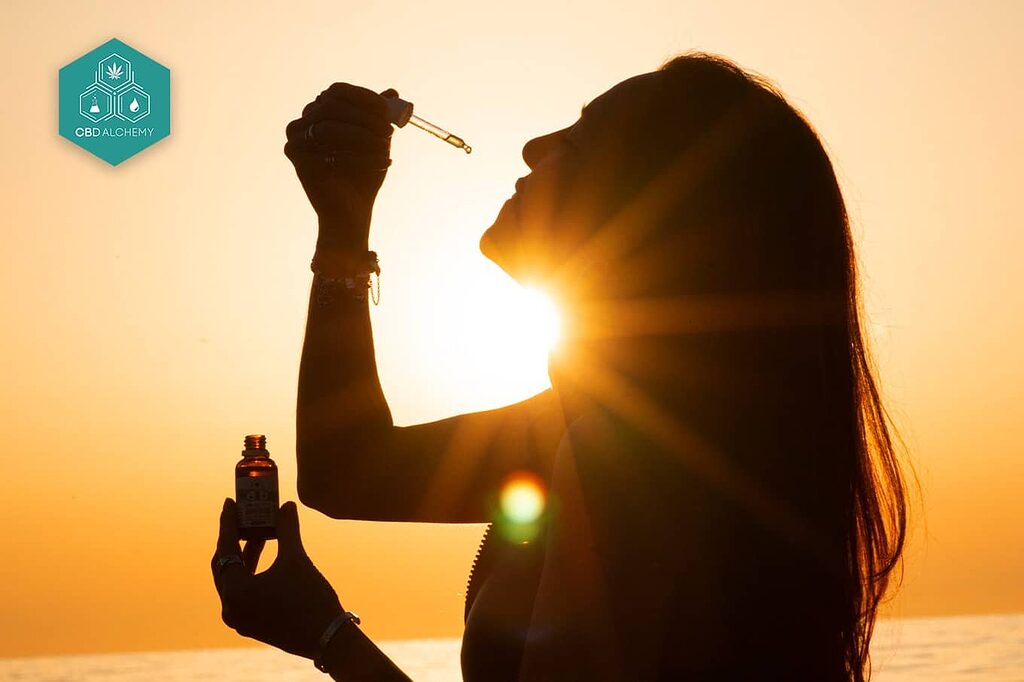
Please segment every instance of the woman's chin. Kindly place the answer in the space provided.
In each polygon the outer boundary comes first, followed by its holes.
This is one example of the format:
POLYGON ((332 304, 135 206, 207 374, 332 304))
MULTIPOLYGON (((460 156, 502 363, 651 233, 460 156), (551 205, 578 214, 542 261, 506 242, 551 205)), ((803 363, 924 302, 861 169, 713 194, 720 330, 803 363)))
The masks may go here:
POLYGON ((525 274, 524 269, 519 263, 519 259, 515 258, 509 253, 509 249, 498 246, 498 243, 490 236, 489 232, 485 232, 480 241, 480 248, 483 255, 500 267, 504 272, 517 281, 524 284, 528 283, 524 279, 525 274))
POLYGON ((509 199, 504 204, 494 222, 482 235, 479 243, 479 247, 483 255, 495 263, 514 279, 518 279, 515 254, 515 236, 518 231, 518 222, 515 215, 513 199, 509 199))
POLYGON ((487 258, 493 262, 504 268, 502 263, 503 259, 499 248, 494 225, 493 225, 485 231, 481 237, 479 243, 479 247, 482 254, 487 258))
POLYGON ((494 222, 482 235, 479 245, 482 254, 496 264, 511 277, 521 284, 529 286, 544 286, 546 270, 542 254, 549 248, 547 244, 524 239, 522 226, 519 220, 517 201, 515 196, 504 203, 494 222))

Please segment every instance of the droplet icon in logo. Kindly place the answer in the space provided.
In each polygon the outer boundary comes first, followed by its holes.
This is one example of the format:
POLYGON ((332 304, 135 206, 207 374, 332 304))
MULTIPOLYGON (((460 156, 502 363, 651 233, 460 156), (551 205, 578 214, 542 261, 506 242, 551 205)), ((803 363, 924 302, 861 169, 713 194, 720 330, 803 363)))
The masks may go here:
POLYGON ((138 111, 140 108, 139 102, 138 102, 137 98, 133 98, 132 102, 129 105, 129 110, 134 113, 138 111))

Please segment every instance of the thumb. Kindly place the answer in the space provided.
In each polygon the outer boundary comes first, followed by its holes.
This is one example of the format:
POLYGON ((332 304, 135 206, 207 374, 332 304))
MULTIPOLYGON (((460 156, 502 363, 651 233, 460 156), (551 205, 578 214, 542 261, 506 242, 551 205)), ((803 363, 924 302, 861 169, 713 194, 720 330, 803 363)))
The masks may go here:
POLYGON ((299 523, 296 503, 289 501, 280 507, 277 519, 277 536, 279 553, 292 555, 305 553, 300 536, 299 523))

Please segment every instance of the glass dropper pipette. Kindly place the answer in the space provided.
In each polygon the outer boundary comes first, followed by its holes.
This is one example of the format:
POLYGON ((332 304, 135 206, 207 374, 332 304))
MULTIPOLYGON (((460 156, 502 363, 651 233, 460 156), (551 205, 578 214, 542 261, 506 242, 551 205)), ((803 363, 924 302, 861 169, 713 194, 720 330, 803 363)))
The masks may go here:
POLYGON ((413 114, 413 104, 397 97, 388 98, 388 119, 400 128, 410 123, 419 128, 456 147, 464 150, 468 155, 473 150, 462 138, 447 131, 413 114))

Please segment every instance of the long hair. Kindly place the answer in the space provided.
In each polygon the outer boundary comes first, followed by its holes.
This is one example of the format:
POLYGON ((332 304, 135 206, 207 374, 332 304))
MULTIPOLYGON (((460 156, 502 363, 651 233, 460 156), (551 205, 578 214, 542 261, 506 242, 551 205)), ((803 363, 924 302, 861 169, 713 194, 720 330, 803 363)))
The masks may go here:
POLYGON ((603 229, 587 257, 615 260, 614 293, 626 317, 607 326, 629 333, 634 354, 617 366, 719 445, 739 475, 761 487, 769 501, 759 508, 748 500, 747 516, 760 516, 760 524, 734 525, 733 546, 721 547, 721 567, 733 585, 750 585, 732 604, 735 623, 757 623, 767 647, 803 647, 791 654, 817 660, 814 677, 860 681, 870 678, 869 647, 878 606, 900 562, 907 530, 907 492, 896 447, 900 443, 884 406, 862 328, 855 250, 843 198, 830 159, 812 126, 770 82, 718 56, 695 52, 673 58, 655 73, 656 85, 639 93, 634 107, 635 125, 622 131, 614 168, 598 192, 592 178, 589 196, 604 196, 603 229), (777 638, 769 614, 750 615, 756 609, 784 611, 777 638), (796 634, 804 643, 783 644, 782 637, 796 634))

